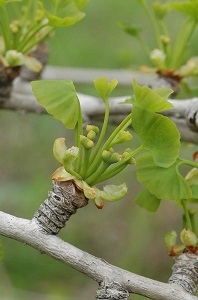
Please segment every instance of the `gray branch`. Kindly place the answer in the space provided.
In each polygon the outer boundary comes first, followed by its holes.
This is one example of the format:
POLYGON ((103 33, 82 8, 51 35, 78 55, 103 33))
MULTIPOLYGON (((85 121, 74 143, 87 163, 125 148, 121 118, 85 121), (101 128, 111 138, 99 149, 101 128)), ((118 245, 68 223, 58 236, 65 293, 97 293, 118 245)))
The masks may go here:
MULTIPOLYGON (((198 98, 192 98, 194 99, 178 100, 169 99, 175 108, 162 113, 164 114, 172 119, 176 124, 181 134, 181 140, 198 144, 198 98)), ((18 78, 14 81, 12 93, 9 98, 4 99, 0 99, 0 109, 7 109, 16 110, 23 113, 28 112, 45 113, 45 109, 39 105, 32 92, 29 83, 18 78)), ((102 101, 98 98, 91 96, 82 94, 78 94, 84 116, 85 122, 91 122, 92 118, 94 120, 103 118, 105 110, 105 107, 102 101)), ((117 123, 127 115, 131 110, 131 104, 119 104, 125 100, 126 100, 127 96, 119 97, 110 98, 110 106, 111 122, 117 123)), ((60 68, 59 74, 55 67, 55 74, 59 75, 53 77, 52 72, 48 72, 48 77, 44 74, 46 79, 61 79, 65 75, 65 70, 60 68)), ((150 85, 149 84, 148 78, 154 80, 154 77, 148 77, 140 82, 150 85)), ((139 80, 140 75, 132 73, 131 77, 136 76, 139 80)), ((125 81, 121 79, 122 84, 128 83, 129 79, 125 81)), ((120 79, 122 78, 126 79, 124 75, 121 73, 120 79)), ((89 76, 87 79, 92 80, 89 76)), ((73 76, 71 71, 71 78, 73 76)), ((81 72, 79 76, 82 76, 81 72)), ((90 71, 88 73, 90 76, 90 71)), ((113 77, 113 75, 109 78, 113 77)))
POLYGON ((141 276, 135 274, 112 265, 100 258, 95 257, 65 242, 56 236, 48 234, 39 229, 38 223, 34 219, 32 220, 21 219, 3 212, 0 212, 0 234, 9 238, 11 238, 26 244, 64 263, 85 274, 96 281, 102 286, 108 286, 113 282, 115 287, 115 285, 122 287, 122 289, 130 293, 139 294, 155 300, 198 300, 197 297, 189 294, 182 288, 174 284, 169 284, 163 283, 141 276))

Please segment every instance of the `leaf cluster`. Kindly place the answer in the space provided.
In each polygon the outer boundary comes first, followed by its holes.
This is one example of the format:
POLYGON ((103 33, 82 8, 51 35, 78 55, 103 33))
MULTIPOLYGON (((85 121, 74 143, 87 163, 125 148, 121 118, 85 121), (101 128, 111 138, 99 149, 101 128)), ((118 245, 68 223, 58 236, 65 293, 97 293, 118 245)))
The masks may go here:
POLYGON ((180 83, 185 78, 189 76, 198 76, 198 68, 197 57, 192 57, 186 60, 186 55, 189 43, 198 24, 198 0, 172 1, 158 1, 136 0, 141 6, 151 25, 155 39, 155 44, 154 48, 151 48, 147 45, 142 37, 142 30, 141 26, 134 24, 129 24, 121 22, 118 25, 129 35, 136 39, 149 58, 154 68, 143 68, 150 72, 156 72, 162 76, 171 79, 180 83), (180 25, 180 30, 174 39, 171 35, 172 28, 170 29, 166 21, 167 15, 172 14, 172 18, 177 18, 176 12, 181 12, 184 16, 183 23, 180 25))
POLYGON ((56 28, 61 27, 66 27, 71 26, 82 19, 86 15, 82 11, 83 7, 87 4, 88 0, 50 0, 51 8, 46 8, 43 1, 35 0, 33 1, 29 0, 25 1, 21 0, 0 0, 0 61, 5 66, 18 66, 24 64, 35 71, 39 71, 40 67, 39 62, 26 56, 32 49, 42 41, 49 37, 56 28))
POLYGON ((59 168, 55 178, 66 180, 68 175, 84 182, 90 187, 94 187, 94 201, 98 207, 102 206, 101 200, 116 201, 125 195, 127 190, 125 184, 118 187, 107 188, 102 192, 93 186, 98 183, 106 180, 116 175, 129 165, 136 166, 137 179, 144 186, 144 190, 139 193, 136 198, 136 203, 150 211, 156 211, 162 199, 172 200, 176 200, 179 205, 184 201, 198 201, 197 169, 198 163, 185 160, 179 157, 180 145, 180 135, 174 123, 168 118, 158 113, 172 108, 172 104, 167 100, 173 90, 163 88, 151 90, 147 87, 140 86, 133 80, 133 87, 134 95, 125 102, 133 104, 131 113, 120 123, 105 142, 104 138, 108 124, 109 110, 109 105, 108 98, 111 93, 116 87, 118 81, 114 80, 110 82, 105 78, 99 78, 94 81, 95 88, 105 104, 106 108, 103 125, 100 132, 96 126, 92 125, 88 125, 86 129, 87 134, 83 136, 83 120, 79 100, 72 82, 64 80, 36 81, 31 83, 33 91, 39 103, 45 107, 47 111, 62 122, 68 128, 75 130, 76 142, 75 147, 68 149, 65 144, 65 140, 59 139, 55 141, 54 152, 54 156, 63 166, 61 170, 59 168), (133 150, 133 147, 125 149, 122 154, 117 153, 113 148, 116 144, 126 142, 133 137, 126 129, 131 125, 141 140, 141 146, 133 150), (182 164, 191 165, 196 171, 191 172, 185 180, 179 172, 179 166, 182 164))

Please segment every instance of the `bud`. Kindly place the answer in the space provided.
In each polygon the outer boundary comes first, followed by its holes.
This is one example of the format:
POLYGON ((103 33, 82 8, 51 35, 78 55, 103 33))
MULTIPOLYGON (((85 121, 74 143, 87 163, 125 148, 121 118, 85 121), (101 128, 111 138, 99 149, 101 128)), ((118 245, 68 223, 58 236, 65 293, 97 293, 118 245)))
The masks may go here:
POLYGON ((169 253, 168 251, 169 256, 177 256, 182 253, 185 248, 185 246, 180 244, 176 244, 174 245, 170 248, 169 253))
POLYGON ((153 6, 154 11, 157 18, 159 19, 163 19, 166 15, 170 9, 170 6, 167 4, 162 4, 158 1, 157 1, 152 4, 153 6))
POLYGON ((166 59, 166 55, 165 54, 162 50, 158 49, 154 49, 152 52, 151 50, 150 59, 154 65, 158 68, 162 68, 164 65, 166 59))
POLYGON ((114 152, 112 153, 111 151, 105 150, 102 153, 102 159, 106 162, 110 164, 117 163, 120 159, 120 154, 116 153, 118 152, 114 152))
POLYGON ((94 140, 96 136, 96 132, 92 130, 90 130, 87 135, 87 138, 91 140, 94 140))
POLYGON ((198 162, 198 151, 197 151, 193 153, 193 159, 196 161, 194 162, 198 162))
POLYGON ((198 239, 195 233, 190 230, 183 229, 180 234, 180 238, 183 244, 187 247, 192 246, 196 246, 196 245, 198 241, 198 239))
POLYGON ((13 67, 22 65, 23 63, 23 54, 20 52, 15 51, 17 50, 10 50, 6 52, 5 58, 6 60, 8 65, 13 67))
POLYGON ((66 145, 65 144, 65 138, 59 138, 55 140, 53 147, 53 154, 55 158, 59 163, 63 164, 63 160, 65 153, 67 149, 66 145))
POLYGON ((126 142, 130 140, 130 138, 131 140, 133 136, 132 135, 129 131, 125 131, 121 130, 119 132, 113 140, 111 144, 112 145, 113 145, 126 142))
POLYGON ((80 135, 80 140, 81 144, 85 147, 83 148, 89 149, 93 148, 94 144, 94 142, 90 139, 83 135, 80 135))
POLYGON ((171 41, 170 38, 170 37, 163 35, 161 35, 160 38, 163 44, 165 45, 169 45, 171 41))
POLYGON ((182 76, 186 77, 189 76, 194 76, 198 75, 198 57, 194 57, 189 60, 188 60, 186 64, 182 66, 179 70, 179 75, 182 76))
POLYGON ((18 31, 18 26, 16 24, 12 23, 11 25, 10 23, 10 29, 12 32, 13 33, 17 33, 18 31))
POLYGON ((88 132, 92 130, 97 134, 99 133, 99 128, 97 126, 91 125, 87 125, 86 128, 87 133, 88 132))

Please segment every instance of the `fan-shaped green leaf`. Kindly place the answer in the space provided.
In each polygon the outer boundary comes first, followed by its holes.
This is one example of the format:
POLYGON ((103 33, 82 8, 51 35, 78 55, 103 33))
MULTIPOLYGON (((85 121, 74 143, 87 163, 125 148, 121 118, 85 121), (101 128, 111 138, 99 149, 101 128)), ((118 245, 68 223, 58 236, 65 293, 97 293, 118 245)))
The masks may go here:
POLYGON ((147 110, 142 108, 135 105, 132 110, 132 124, 134 129, 141 139, 142 141, 143 147, 150 151, 156 164, 160 166, 167 167, 174 163, 177 158, 179 154, 180 144, 180 135, 176 126, 170 119, 166 117, 147 110))
POLYGON ((150 111, 154 112, 158 112, 169 109, 173 108, 173 106, 169 101, 168 103, 167 99, 173 91, 174 90, 164 88, 160 88, 153 90, 145 86, 139 86, 135 80, 133 80, 133 90, 135 95, 136 101, 136 105, 137 105, 150 111))
MULTIPOLYGON (((72 25, 81 20, 85 15, 84 13, 80 11, 74 1, 66 1, 62 1, 62 5, 58 5, 56 9, 56 13, 49 12, 49 11, 45 9, 44 5, 40 0, 40 7, 44 13, 46 18, 48 19, 50 25, 54 27, 67 27, 72 25)), ((58 2, 61 3, 61 1, 58 2)))
POLYGON ((179 159, 172 165, 168 168, 164 168, 156 165, 150 153, 146 152, 139 156, 136 160, 136 168, 137 178, 140 183, 159 199, 176 200, 187 199, 192 197, 192 193, 189 185, 181 175, 178 170, 178 167, 180 163, 179 159))
POLYGON ((170 4, 173 9, 178 10, 188 15, 189 15, 198 22, 198 0, 192 0, 194 1, 178 2, 172 3, 170 4))
POLYGON ((45 108, 48 113, 52 115, 57 119, 61 121, 67 128, 73 129, 77 123, 80 111, 80 106, 78 98, 72 81, 62 80, 43 80, 39 81, 35 81, 31 82, 32 90, 38 102, 45 108))
POLYGON ((150 193, 146 188, 139 193, 138 194, 135 199, 136 202, 139 206, 144 208, 151 212, 155 212, 158 208, 160 204, 161 200, 154 195, 150 193))
POLYGON ((103 78, 98 78, 94 80, 94 85, 98 93, 104 102, 106 102, 107 101, 109 96, 113 90, 114 90, 118 83, 119 82, 115 79, 114 79, 110 82, 107 81, 109 80, 105 77, 103 78))

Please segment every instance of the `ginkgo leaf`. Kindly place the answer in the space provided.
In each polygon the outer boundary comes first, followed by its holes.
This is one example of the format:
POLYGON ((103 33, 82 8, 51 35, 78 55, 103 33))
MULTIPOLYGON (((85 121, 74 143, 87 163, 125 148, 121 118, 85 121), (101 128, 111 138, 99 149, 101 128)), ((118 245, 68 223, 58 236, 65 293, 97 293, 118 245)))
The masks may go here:
POLYGON ((133 89, 136 101, 135 104, 141 107, 153 112, 158 112, 169 109, 173 108, 173 106, 167 99, 173 91, 174 90, 164 88, 160 88, 153 90, 145 86, 139 86, 135 80, 133 80, 133 89))
POLYGON ((160 166, 167 167, 174 163, 177 158, 179 154, 180 144, 180 135, 178 130, 176 126, 170 119, 166 117, 147 110, 135 105, 132 110, 132 124, 135 131, 138 134, 142 141, 143 147, 151 152, 154 160, 156 164, 160 166))
POLYGON ((144 208, 151 212, 155 212, 158 208, 160 204, 161 200, 154 195, 150 193, 147 189, 145 189, 138 193, 138 194, 135 199, 136 202, 139 206, 144 208))
POLYGON ((153 159, 151 154, 148 152, 146 152, 137 157, 136 162, 136 168, 137 178, 140 183, 159 199, 175 200, 188 199, 192 197, 192 193, 189 185, 181 175, 178 170, 179 165, 181 163, 179 159, 173 164, 168 168, 164 168, 156 165, 153 159))
POLYGON ((84 13, 80 11, 78 7, 75 3, 74 1, 59 1, 59 5, 57 6, 55 10, 56 12, 54 13, 49 11, 45 9, 44 5, 40 0, 39 5, 40 3, 40 9, 44 12, 45 16, 48 20, 50 25, 54 27, 67 27, 72 25, 81 20, 85 15, 84 13))
POLYGON ((177 2, 174 3, 174 2, 170 4, 173 9, 178 10, 186 14, 191 16, 196 21, 198 21, 198 0, 192 0, 194 1, 177 2))
POLYGON ((124 197, 127 193, 127 187, 125 183, 122 184, 118 186, 114 185, 108 185, 104 186, 103 191, 100 192, 100 195, 101 199, 112 202, 119 200, 124 197))
POLYGON ((52 115, 57 119, 61 121, 67 128, 73 129, 78 121, 80 110, 80 106, 78 98, 72 81, 62 80, 43 80, 39 81, 35 81, 31 82, 32 90, 38 102, 45 108, 48 113, 52 115))
POLYGON ((119 82, 115 79, 114 79, 110 82, 107 81, 109 80, 105 77, 103 78, 98 78, 94 80, 94 85, 98 93, 104 102, 106 102, 107 101, 109 96, 113 90, 114 90, 118 83, 119 82))

